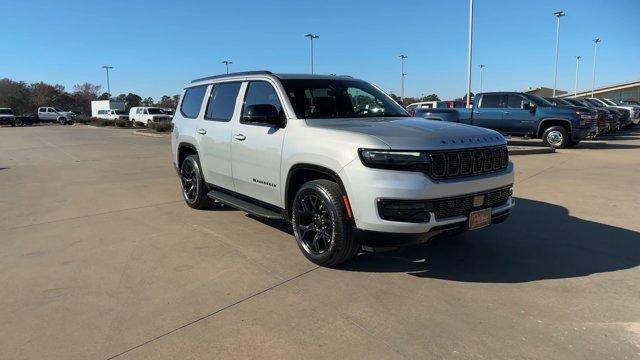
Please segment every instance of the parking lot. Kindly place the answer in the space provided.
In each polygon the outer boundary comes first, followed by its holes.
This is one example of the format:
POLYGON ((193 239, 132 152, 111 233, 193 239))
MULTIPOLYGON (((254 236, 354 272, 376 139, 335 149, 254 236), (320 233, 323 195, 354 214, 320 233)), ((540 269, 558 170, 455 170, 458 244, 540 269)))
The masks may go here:
POLYGON ((336 269, 320 268, 304 259, 285 223, 260 221, 241 212, 220 206, 208 211, 192 211, 181 200, 178 180, 170 162, 169 139, 137 136, 130 130, 88 128, 87 126, 0 128, 0 359, 127 359, 302 358, 621 359, 640 358, 640 131, 632 130, 551 154, 515 156, 517 206, 512 216, 503 224, 397 251, 359 255, 356 260, 336 269))

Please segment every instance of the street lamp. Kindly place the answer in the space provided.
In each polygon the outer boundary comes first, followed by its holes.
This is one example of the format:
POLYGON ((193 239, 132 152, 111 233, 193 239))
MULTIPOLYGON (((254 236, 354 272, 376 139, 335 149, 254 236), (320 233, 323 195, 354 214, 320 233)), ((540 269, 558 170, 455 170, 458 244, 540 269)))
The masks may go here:
POLYGON ((576 57, 575 55, 576 61, 576 73, 575 80, 574 93, 574 97, 578 96, 577 95, 578 82, 579 70, 579 63, 582 56, 578 55, 576 57))
POLYGON ((597 36, 592 40, 594 43, 594 54, 593 65, 592 86, 591 97, 595 96, 594 95, 595 82, 596 74, 596 67, 597 53, 597 49, 599 44, 602 40, 598 37, 597 36))
POLYGON ((319 36, 311 33, 310 33, 303 35, 307 38, 309 38, 310 42, 310 60, 311 70, 311 74, 314 74, 314 53, 313 40, 319 38, 319 36))
POLYGON ((484 64, 480 64, 479 66, 480 70, 480 93, 484 92, 483 91, 483 70, 486 66, 484 64))
POLYGON ((109 96, 110 99, 111 97, 110 88, 109 71, 110 69, 114 69, 112 68, 114 67, 105 65, 106 66, 101 66, 106 70, 107 86, 108 90, 107 92, 109 96))
POLYGON ((471 89, 472 67, 472 57, 473 35, 473 0, 469 0, 469 9, 468 32, 468 59, 467 94, 466 107, 469 107, 470 103, 471 89))
POLYGON ((401 54, 399 57, 401 61, 401 87, 400 100, 403 101, 404 97, 404 79, 406 74, 404 71, 404 62, 407 57, 408 59, 408 56, 401 54))
POLYGON ((564 16, 565 16, 565 12, 561 10, 553 13, 555 17, 556 15, 557 21, 556 44, 555 49, 555 53, 554 74, 553 97, 557 96, 556 95, 557 81, 557 76, 558 58, 559 50, 560 28, 560 18, 564 16))
POLYGON ((233 63, 234 62, 227 60, 222 61, 223 65, 224 63, 226 67, 226 74, 229 74, 229 65, 233 63))

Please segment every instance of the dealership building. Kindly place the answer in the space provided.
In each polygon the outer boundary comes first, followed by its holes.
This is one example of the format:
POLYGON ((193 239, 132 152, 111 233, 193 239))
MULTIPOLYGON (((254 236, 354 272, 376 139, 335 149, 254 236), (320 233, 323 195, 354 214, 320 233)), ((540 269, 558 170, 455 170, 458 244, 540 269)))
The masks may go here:
MULTIPOLYGON (((626 82, 593 88, 593 97, 608 98, 617 101, 633 101, 640 102, 640 80, 626 82)), ((537 88, 528 88, 525 92, 547 97, 552 96, 553 90, 545 87, 539 87, 537 88)), ((592 89, 577 91, 576 97, 580 98, 587 97, 591 97, 592 89)), ((574 97, 574 93, 561 90, 556 90, 556 94, 560 97, 574 97)))

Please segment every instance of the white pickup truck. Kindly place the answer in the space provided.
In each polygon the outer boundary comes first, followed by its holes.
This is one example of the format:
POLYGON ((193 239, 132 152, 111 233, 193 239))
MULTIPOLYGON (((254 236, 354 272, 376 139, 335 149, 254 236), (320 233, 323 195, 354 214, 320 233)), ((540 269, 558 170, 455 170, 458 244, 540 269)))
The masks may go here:
POLYGON ((13 126, 19 126, 30 125, 38 123, 52 123, 56 122, 62 125, 74 125, 76 114, 72 112, 62 110, 56 107, 39 107, 35 114, 15 116, 13 126))

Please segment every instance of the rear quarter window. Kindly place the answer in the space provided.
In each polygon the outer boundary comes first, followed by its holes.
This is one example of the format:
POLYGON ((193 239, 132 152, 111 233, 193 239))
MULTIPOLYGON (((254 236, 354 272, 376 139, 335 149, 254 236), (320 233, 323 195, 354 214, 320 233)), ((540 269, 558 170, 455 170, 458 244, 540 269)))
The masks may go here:
POLYGON ((187 118, 197 118, 199 114, 206 90, 207 86, 198 86, 196 87, 192 87, 187 89, 184 94, 180 109, 182 115, 187 118))

